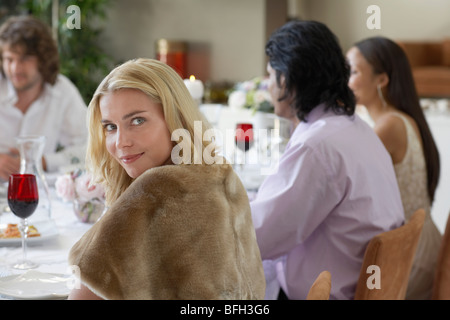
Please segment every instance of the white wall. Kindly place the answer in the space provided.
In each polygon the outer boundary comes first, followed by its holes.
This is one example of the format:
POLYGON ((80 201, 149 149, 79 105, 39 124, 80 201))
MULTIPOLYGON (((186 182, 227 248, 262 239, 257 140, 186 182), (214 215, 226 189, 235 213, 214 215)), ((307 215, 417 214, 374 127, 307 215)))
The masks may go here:
POLYGON ((353 43, 364 38, 379 35, 389 37, 394 40, 441 40, 445 38, 450 38, 450 1, 446 0, 299 0, 305 9, 306 18, 320 21, 326 23, 340 39, 341 45, 345 51, 350 48, 353 43), (381 13, 381 29, 368 30, 366 22, 370 15, 366 11, 370 5, 376 5, 380 7, 381 13))
MULTIPOLYGON (((208 43, 210 47, 210 78, 214 81, 241 81, 265 73, 265 0, 115 0, 109 12, 103 45, 115 58, 122 60, 143 56, 155 58, 155 40, 164 37, 169 39, 208 43)), ((396 40, 438 40, 446 37, 450 38, 450 0, 288 0, 289 17, 295 16, 305 19, 313 19, 326 23, 339 38, 345 52, 354 42, 370 36, 383 35, 396 40), (381 30, 370 30, 365 26, 369 16, 366 12, 367 7, 374 4, 381 8, 381 30)))
POLYGON ((436 188, 435 199, 431 211, 432 216, 439 229, 443 233, 445 230, 446 224, 449 217, 450 209, 450 150, 449 146, 450 132, 450 110, 446 112, 436 112, 428 111, 425 113, 440 154, 441 166, 441 171, 440 178, 437 189, 436 188))
POLYGON ((264 52, 265 38, 265 1, 260 0, 127 0, 116 0, 110 10, 108 16, 109 20, 102 45, 117 59, 124 60, 139 57, 155 58, 155 41, 160 38, 208 43, 210 47, 210 72, 211 80, 218 81, 226 80, 231 81, 240 81, 262 75, 265 71, 265 56, 264 52))

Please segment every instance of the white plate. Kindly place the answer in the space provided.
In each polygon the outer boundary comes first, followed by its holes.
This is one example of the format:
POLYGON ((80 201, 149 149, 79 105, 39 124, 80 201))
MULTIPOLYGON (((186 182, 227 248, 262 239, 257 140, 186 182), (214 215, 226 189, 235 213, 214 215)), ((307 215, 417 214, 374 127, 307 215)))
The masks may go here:
POLYGON ((0 278, 0 295, 7 297, 18 299, 63 299, 67 297, 71 291, 68 285, 69 275, 44 273, 35 270, 31 270, 19 275, 13 275, 0 278))
MULTIPOLYGON (((29 225, 34 225, 38 231, 42 235, 35 237, 31 237, 27 238, 27 244, 37 243, 48 240, 58 235, 58 229, 54 221, 49 220, 43 221, 30 222, 29 225)), ((0 246, 2 245, 21 244, 21 238, 8 238, 6 239, 0 238, 0 246)), ((2 223, 0 226, 0 232, 2 232, 7 228, 7 223, 2 223)))

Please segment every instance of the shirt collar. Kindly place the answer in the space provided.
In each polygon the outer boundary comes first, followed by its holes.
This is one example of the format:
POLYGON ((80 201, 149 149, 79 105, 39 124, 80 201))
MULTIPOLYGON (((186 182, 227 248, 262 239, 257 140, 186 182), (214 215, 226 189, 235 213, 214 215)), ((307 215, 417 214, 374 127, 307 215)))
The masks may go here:
POLYGON ((58 80, 59 79, 57 79, 54 85, 49 84, 51 83, 46 82, 45 81, 43 90, 42 95, 46 94, 47 95, 53 95, 57 96, 61 94, 61 90, 59 90, 56 88, 56 84, 58 80))
POLYGON ((326 104, 322 103, 313 108, 306 117, 306 121, 300 121, 300 122, 295 129, 293 133, 294 134, 298 132, 301 132, 305 130, 313 123, 322 117, 328 111, 325 111, 325 105, 326 104))
POLYGON ((319 119, 325 114, 330 112, 330 110, 326 110, 326 105, 323 103, 317 106, 312 110, 310 112, 306 117, 307 123, 313 123, 319 119))

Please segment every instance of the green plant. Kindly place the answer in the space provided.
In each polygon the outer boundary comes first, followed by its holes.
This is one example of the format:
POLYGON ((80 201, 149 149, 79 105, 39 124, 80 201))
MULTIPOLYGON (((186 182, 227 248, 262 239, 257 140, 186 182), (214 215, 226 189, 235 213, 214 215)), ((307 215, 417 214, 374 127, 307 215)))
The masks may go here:
POLYGON ((18 6, 19 0, 1 0, 0 3, 0 24, 1 24, 6 20, 8 16, 18 14, 18 6))
POLYGON ((91 99, 93 94, 99 83, 108 72, 113 64, 113 59, 103 51, 99 44, 99 37, 102 31, 98 25, 107 18, 105 12, 107 8, 114 0, 81 0, 77 1, 71 0, 22 0, 20 6, 25 11, 44 21, 57 30, 57 36, 61 65, 61 73, 67 76, 77 87, 86 103, 88 104, 91 99), (71 28, 67 27, 67 21, 71 16, 72 13, 66 11, 71 5, 75 5, 79 7, 81 29, 71 28), (57 12, 57 26, 52 25, 52 17, 56 8, 57 12))

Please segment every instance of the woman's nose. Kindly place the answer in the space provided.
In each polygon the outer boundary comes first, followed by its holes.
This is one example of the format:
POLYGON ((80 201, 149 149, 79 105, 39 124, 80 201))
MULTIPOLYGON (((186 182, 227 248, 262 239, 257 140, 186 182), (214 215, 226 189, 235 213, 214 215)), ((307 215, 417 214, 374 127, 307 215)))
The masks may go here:
POLYGON ((132 135, 126 130, 117 129, 116 144, 116 148, 122 148, 131 146, 133 143, 132 135))

